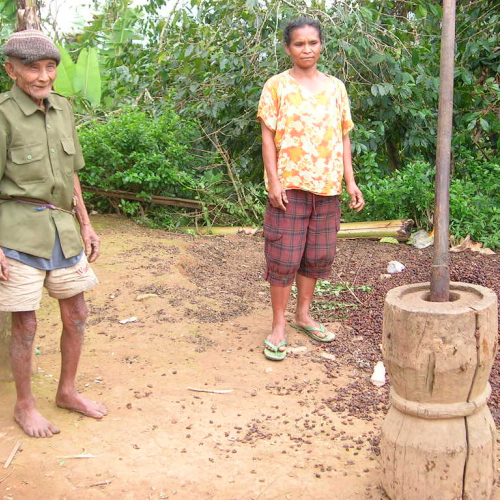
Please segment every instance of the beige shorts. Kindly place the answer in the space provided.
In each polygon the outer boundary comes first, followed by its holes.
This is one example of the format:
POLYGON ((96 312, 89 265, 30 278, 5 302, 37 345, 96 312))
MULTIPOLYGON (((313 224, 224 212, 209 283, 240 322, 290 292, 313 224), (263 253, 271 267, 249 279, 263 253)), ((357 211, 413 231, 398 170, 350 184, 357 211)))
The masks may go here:
POLYGON ((51 297, 58 299, 64 299, 72 297, 93 287, 98 281, 84 254, 79 262, 71 267, 47 271, 42 270, 32 267, 13 259, 7 258, 9 269, 9 280, 0 282, 0 311, 11 312, 33 311, 39 309, 42 296, 42 288, 46 287, 51 297))

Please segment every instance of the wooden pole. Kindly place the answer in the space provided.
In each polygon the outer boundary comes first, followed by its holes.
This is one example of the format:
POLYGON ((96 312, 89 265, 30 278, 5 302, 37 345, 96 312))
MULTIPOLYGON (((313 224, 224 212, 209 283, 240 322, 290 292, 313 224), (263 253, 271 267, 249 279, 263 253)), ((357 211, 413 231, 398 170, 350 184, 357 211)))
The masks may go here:
POLYGON ((434 258, 431 273, 430 302, 449 302, 449 283, 450 279, 449 268, 449 193, 453 102, 454 56, 455 32, 455 0, 443 0, 443 18, 441 48, 440 77, 437 150, 436 163, 436 185, 434 223, 435 234, 434 239, 434 258))

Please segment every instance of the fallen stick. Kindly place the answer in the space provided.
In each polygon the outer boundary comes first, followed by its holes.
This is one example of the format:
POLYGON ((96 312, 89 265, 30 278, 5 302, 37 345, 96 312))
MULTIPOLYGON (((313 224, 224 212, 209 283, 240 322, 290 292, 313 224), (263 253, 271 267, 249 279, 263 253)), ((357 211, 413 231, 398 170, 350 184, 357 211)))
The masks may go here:
POLYGON ((0 484, 9 477, 10 477, 15 470, 14 467, 11 472, 6 476, 0 480, 0 484))
POLYGON ((225 394, 234 392, 234 390, 233 389, 223 390, 219 390, 203 389, 188 387, 187 389, 192 391, 199 392, 211 393, 218 394, 225 394))
POLYGON ((59 456, 56 458, 61 459, 81 459, 92 458, 96 458, 96 456, 92 454, 86 452, 86 449, 84 449, 82 453, 78 455, 64 456, 59 456))
POLYGON ((7 469, 10 465, 15 456, 19 449, 21 444, 21 440, 18 440, 16 444, 14 446, 8 458, 3 467, 5 469, 7 469))
POLYGON ((197 209, 202 209, 203 207, 201 202, 194 200, 166 197, 154 195, 148 200, 138 197, 136 193, 132 193, 120 190, 108 190, 108 191, 92 187, 82 186, 82 191, 87 192, 94 193, 98 195, 110 198, 119 198, 132 200, 145 203, 151 203, 163 205, 169 205, 197 209))
POLYGON ((111 478, 110 480, 107 480, 92 484, 88 487, 92 487, 108 485, 112 483, 112 482, 111 478))

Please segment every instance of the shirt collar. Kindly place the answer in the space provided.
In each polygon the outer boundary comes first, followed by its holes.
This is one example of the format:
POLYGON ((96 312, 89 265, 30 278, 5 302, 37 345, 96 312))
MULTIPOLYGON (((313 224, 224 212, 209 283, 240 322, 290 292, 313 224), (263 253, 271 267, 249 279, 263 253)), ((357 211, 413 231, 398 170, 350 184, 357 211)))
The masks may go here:
MULTIPOLYGON (((11 94, 14 99, 19 106, 23 113, 27 116, 34 114, 36 111, 41 110, 37 104, 22 90, 15 84, 14 85, 11 90, 11 94)), ((47 100, 49 105, 45 107, 48 111, 51 107, 52 108, 59 110, 63 109, 55 102, 53 98, 51 101, 52 92, 47 100)))

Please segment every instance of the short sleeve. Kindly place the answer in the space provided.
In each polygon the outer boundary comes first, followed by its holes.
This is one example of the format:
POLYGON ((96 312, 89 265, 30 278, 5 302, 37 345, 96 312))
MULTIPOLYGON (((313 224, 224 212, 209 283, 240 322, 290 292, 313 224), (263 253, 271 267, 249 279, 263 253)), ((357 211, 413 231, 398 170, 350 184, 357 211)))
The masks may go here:
POLYGON ((264 86, 260 99, 258 109, 257 118, 267 126, 271 131, 275 132, 277 128, 277 124, 279 108, 279 104, 275 84, 274 86, 270 80, 264 86))
POLYGON ((0 180, 1 180, 5 172, 7 156, 7 133, 5 123, 0 116, 0 180))
POLYGON ((342 82, 340 85, 341 95, 341 120, 342 134, 343 136, 347 134, 354 128, 354 124, 351 117, 350 107, 349 100, 345 86, 342 82))

